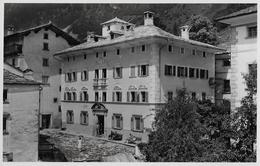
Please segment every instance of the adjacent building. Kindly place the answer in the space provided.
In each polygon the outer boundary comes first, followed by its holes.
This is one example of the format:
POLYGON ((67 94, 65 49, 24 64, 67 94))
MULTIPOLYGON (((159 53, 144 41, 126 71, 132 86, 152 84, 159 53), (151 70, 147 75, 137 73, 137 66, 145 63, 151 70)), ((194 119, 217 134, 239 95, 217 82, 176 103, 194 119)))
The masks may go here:
POLYGON ((215 93, 214 87, 210 80, 213 80, 215 76, 215 53, 223 50, 214 46, 189 39, 189 27, 185 26, 181 27, 182 36, 176 36, 165 31, 157 27, 153 24, 153 12, 144 12, 144 25, 138 27, 117 17, 102 24, 102 35, 94 35, 92 32, 85 43, 72 47, 56 53, 54 57, 61 61, 62 74, 61 77, 61 95, 62 123, 64 128, 77 132, 106 137, 113 131, 123 134, 123 139, 126 139, 130 133, 138 137, 142 138, 143 141, 147 140, 147 134, 152 128, 152 123, 154 119, 155 110, 160 109, 163 104, 174 97, 177 89, 186 88, 190 93, 193 98, 204 100, 209 99, 214 101, 215 93))
POLYGON ((40 107, 41 112, 40 121, 41 119, 40 128, 57 128, 61 126, 60 97, 60 75, 61 71, 60 62, 53 58, 53 54, 58 51, 68 48, 75 45, 80 43, 78 41, 51 23, 50 21, 49 23, 28 29, 22 31, 14 32, 14 27, 10 26, 9 25, 7 34, 4 38, 4 62, 9 64, 29 75, 35 80, 43 83, 43 90, 41 95, 42 101, 40 107))
POLYGON ((38 161, 38 140, 39 126, 40 92, 40 83, 30 79, 26 76, 24 74, 21 70, 14 68, 8 64, 4 64, 3 95, 3 161, 38 161))
POLYGON ((221 98, 230 100, 231 106, 231 110, 234 110, 241 105, 240 104, 242 98, 247 95, 246 90, 245 92, 246 86, 245 81, 242 75, 249 73, 252 65, 256 65, 257 55, 257 6, 254 6, 247 8, 223 17, 217 18, 219 22, 230 25, 229 27, 230 31, 230 36, 227 41, 227 46, 228 52, 224 52, 220 54, 216 55, 216 78, 223 84, 217 87, 224 87, 222 88, 215 88, 220 93, 215 97, 221 100, 221 98))

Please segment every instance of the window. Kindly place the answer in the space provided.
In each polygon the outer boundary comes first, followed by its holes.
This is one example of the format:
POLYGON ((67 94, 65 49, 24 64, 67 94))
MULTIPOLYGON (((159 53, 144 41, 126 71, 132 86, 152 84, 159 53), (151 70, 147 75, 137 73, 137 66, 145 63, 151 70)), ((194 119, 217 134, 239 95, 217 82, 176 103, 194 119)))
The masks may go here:
POLYGON ((48 84, 49 82, 49 76, 42 76, 42 83, 44 84, 48 84))
POLYGON ((59 86, 59 92, 61 92, 61 86, 59 86))
POLYGON ((205 79, 206 77, 206 70, 202 69, 200 69, 200 77, 201 79, 205 79))
POLYGON ((172 66, 170 65, 165 65, 165 75, 167 76, 171 76, 172 74, 172 66))
POLYGON ((112 40, 113 38, 114 40, 114 34, 112 33, 110 35, 112 40))
POLYGON ((257 26, 251 26, 253 27, 248 27, 248 37, 251 38, 257 37, 257 26))
POLYGON ((141 102, 148 102, 148 93, 149 92, 143 91, 140 92, 141 96, 141 102))
POLYGON ((190 78, 194 78, 195 76, 195 68, 189 68, 189 76, 190 78))
POLYGON ((122 67, 117 67, 116 68, 115 67, 113 71, 114 77, 115 78, 122 78, 122 67))
POLYGON ((188 67, 185 67, 185 77, 188 77, 188 67))
POLYGON ((105 102, 107 101, 107 94, 108 93, 104 92, 102 94, 102 101, 105 102))
POLYGON ((141 115, 133 115, 131 118, 131 129, 134 131, 143 131, 144 125, 143 120, 141 115))
POLYGON ((58 99, 57 98, 53 98, 53 102, 56 103, 57 103, 58 99))
POLYGON ((88 125, 88 112, 86 111, 81 111, 80 118, 80 124, 84 125, 88 125))
POLYGON ((12 65, 15 66, 16 66, 16 61, 14 57, 12 60, 12 65))
POLYGON ((43 38, 46 39, 48 39, 48 33, 44 33, 44 34, 43 38))
POLYGON ((248 70, 249 72, 248 71, 249 75, 255 70, 257 70, 257 64, 255 63, 251 64, 249 64, 248 66, 248 70))
POLYGON ((120 55, 120 49, 117 49, 117 55, 120 55))
POLYGON ((106 51, 103 52, 103 57, 106 57, 106 51))
POLYGON ((168 51, 171 52, 172 52, 172 45, 169 45, 168 47, 168 51))
POLYGON ((142 76, 148 76, 149 74, 149 65, 147 64, 145 65, 139 65, 138 68, 138 76, 144 77, 142 76))
POLYGON ((59 68, 59 74, 62 74, 62 70, 63 69, 59 68))
POLYGON ((192 55, 196 55, 196 50, 194 49, 192 49, 192 55))
POLYGON ((63 111, 61 109, 61 105, 59 105, 58 108, 58 112, 59 112, 63 111))
POLYGON ((80 101, 88 101, 88 95, 87 91, 84 91, 80 93, 80 101))
POLYGON ((95 92, 95 101, 98 102, 99 98, 99 93, 97 92, 95 92))
POLYGON ((140 46, 143 47, 141 49, 143 53, 145 50, 145 45, 140 46))
POLYGON ((167 97, 169 102, 170 101, 173 99, 173 92, 172 91, 168 91, 167 97))
POLYGON ((135 77, 135 66, 131 66, 130 69, 130 77, 135 77))
POLYGON ((203 57, 206 57, 206 53, 207 52, 203 51, 203 57))
POLYGON ((182 46, 180 49, 180 53, 183 54, 185 53, 185 50, 182 46))
POLYGON ((185 68, 183 67, 178 67, 177 70, 177 76, 180 77, 184 77, 185 73, 185 68))
POLYGON ((77 72, 72 72, 72 81, 77 81, 77 72))
POLYGON ((131 52, 134 53, 135 51, 135 47, 131 47, 131 52))
POLYGON ((108 24, 107 29, 108 32, 110 30, 110 26, 108 24))
POLYGON ((43 43, 43 50, 49 50, 49 48, 48 43, 43 43))
POLYGON ((72 110, 68 110, 67 113, 67 123, 69 124, 73 124, 74 122, 74 114, 72 110))
POLYGON ((68 56, 67 59, 68 63, 70 60, 70 58, 68 56))
POLYGON ((72 92, 72 98, 73 96, 72 100, 75 101, 77 100, 77 96, 76 92, 72 92))
POLYGON ((71 93, 69 92, 65 92, 64 95, 64 100, 71 101, 71 93))
POLYGON ((75 61, 75 56, 73 56, 73 61, 75 61))
POLYGON ((121 26, 121 30, 124 30, 124 26, 121 26))
POLYGON ((223 94, 224 93, 230 93, 230 80, 224 80, 223 94))
POLYGON ((8 121, 11 120, 10 114, 6 112, 4 112, 3 115, 3 135, 8 135, 9 133, 8 132, 8 128, 9 124, 8 121))
POLYGON ((87 71, 83 71, 82 73, 81 71, 81 80, 84 81, 88 80, 88 72, 87 71))
POLYGON ((173 76, 176 76, 176 66, 173 66, 173 76))
POLYGON ((130 102, 139 102, 139 94, 135 91, 129 91, 131 92, 127 92, 127 101, 130 102))
POLYGON ((223 62, 223 66, 231 66, 231 60, 229 59, 224 59, 223 62))
POLYGON ((99 70, 97 68, 95 71, 95 79, 98 79, 99 77, 99 70))
POLYGON ((102 69, 102 78, 107 78, 107 70, 106 69, 102 69))
POLYGON ((195 100, 196 98, 196 92, 192 92, 192 100, 195 100))
POLYGON ((196 69, 196 78, 199 78, 199 69, 196 69))
POLYGON ((206 99, 206 93, 204 92, 202 92, 202 101, 205 101, 206 99))
POLYGON ((85 53, 84 55, 84 59, 86 59, 87 55, 85 53))
POLYGON ((98 52, 96 52, 96 58, 98 58, 98 52))
POLYGON ((66 73, 65 76, 65 81, 67 82, 71 82, 72 80, 72 74, 70 73, 66 73))
POLYGON ((117 92, 113 92, 112 95, 112 100, 117 102, 121 102, 122 100, 122 92, 118 91, 117 92))
POLYGON ((50 59, 46 58, 41 59, 43 60, 43 61, 42 65, 45 66, 49 66, 49 61, 48 60, 50 59))
POLYGON ((8 102, 8 89, 4 89, 3 92, 3 103, 8 102))
POLYGON ((122 114, 113 114, 112 119, 112 128, 117 129, 122 129, 123 127, 123 119, 122 114))

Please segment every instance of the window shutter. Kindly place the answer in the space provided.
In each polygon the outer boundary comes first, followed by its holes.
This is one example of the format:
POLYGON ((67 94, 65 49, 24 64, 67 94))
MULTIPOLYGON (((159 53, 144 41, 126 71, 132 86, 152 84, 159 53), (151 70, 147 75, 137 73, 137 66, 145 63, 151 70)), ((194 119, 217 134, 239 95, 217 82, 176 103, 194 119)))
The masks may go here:
POLYGON ((86 80, 88 80, 88 71, 86 71, 86 80))
POLYGON ((86 114, 86 125, 90 124, 89 123, 88 111, 86 114))
POLYGON ((119 95, 119 101, 122 101, 122 92, 120 92, 119 95))
POLYGON ((66 100, 66 93, 64 93, 64 100, 66 100))
POLYGON ((130 92, 127 92, 127 102, 129 102, 129 101, 130 97, 129 99, 130 95, 130 92))
POLYGON ((146 67, 146 71, 147 71, 146 75, 149 76, 149 64, 147 64, 146 67))
POLYGON ((83 96, 83 92, 80 92, 80 101, 83 101, 82 94, 83 96))
POLYGON ((141 74, 141 67, 142 66, 138 65, 138 76, 142 75, 141 74))
POLYGON ((113 78, 115 78, 115 67, 113 67, 113 78))
POLYGON ((123 70, 122 72, 123 68, 121 66, 120 71, 120 78, 124 77, 123 76, 123 70))
POLYGON ((167 65, 165 65, 165 75, 167 75, 167 65))
POLYGON ((145 102, 148 102, 148 92, 145 92, 145 102))
POLYGON ((115 92, 112 92, 112 101, 115 101, 115 92))
POLYGON ((113 114, 112 116, 112 124, 111 125, 113 129, 114 127, 114 121, 115 119, 113 114))
POLYGON ((208 79, 208 70, 206 70, 206 79, 208 79))
POLYGON ((121 116, 120 119, 120 128, 123 129, 123 116, 121 116))
POLYGON ((84 72, 81 72, 81 80, 84 80, 83 77, 84 72))
POLYGON ((144 124, 142 116, 140 119, 140 122, 141 130, 145 129, 144 128, 144 124))
POLYGON ((180 69, 181 68, 177 67, 177 76, 180 77, 180 69))
POLYGON ((131 120, 131 130, 134 130, 134 117, 132 115, 131 120))
POLYGON ((185 77, 189 76, 188 75, 188 69, 189 68, 185 67, 185 77))
POLYGON ((140 96, 138 92, 135 92, 136 98, 136 102, 139 102, 139 96, 140 96))

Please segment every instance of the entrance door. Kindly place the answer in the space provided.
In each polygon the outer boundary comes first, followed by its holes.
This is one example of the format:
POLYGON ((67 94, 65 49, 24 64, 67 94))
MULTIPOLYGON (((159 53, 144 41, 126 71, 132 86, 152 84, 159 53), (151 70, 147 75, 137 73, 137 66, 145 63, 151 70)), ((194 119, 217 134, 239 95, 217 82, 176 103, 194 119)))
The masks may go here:
POLYGON ((101 135, 104 134, 104 115, 97 115, 98 119, 99 131, 100 136, 101 135))
POLYGON ((45 128, 50 128, 51 116, 51 114, 45 114, 47 115, 42 115, 42 126, 43 130, 45 128))

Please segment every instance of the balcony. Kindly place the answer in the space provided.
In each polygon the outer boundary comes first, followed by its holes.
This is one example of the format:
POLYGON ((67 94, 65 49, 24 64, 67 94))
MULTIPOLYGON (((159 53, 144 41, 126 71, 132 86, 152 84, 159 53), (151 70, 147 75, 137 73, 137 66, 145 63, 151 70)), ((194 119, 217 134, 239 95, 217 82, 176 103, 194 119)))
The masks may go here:
POLYGON ((15 54, 22 53, 22 45, 20 44, 12 44, 14 45, 5 46, 4 49, 4 55, 14 55, 15 54))
POLYGON ((106 87, 107 85, 108 87, 107 82, 107 78, 98 78, 100 79, 96 78, 94 79, 93 80, 93 87, 96 89, 102 89, 106 87))

